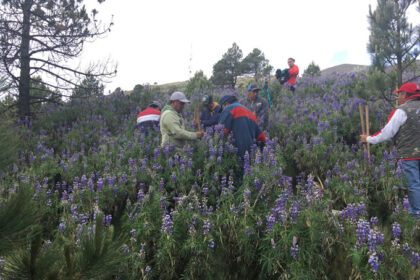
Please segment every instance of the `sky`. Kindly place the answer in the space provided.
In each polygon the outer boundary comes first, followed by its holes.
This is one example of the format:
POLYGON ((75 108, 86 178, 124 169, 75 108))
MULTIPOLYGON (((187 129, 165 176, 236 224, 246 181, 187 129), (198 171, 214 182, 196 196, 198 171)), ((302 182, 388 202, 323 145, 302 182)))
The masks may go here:
MULTIPOLYGON (((367 17, 370 4, 374 10, 378 0, 287 0, 262 0, 258 1, 240 0, 108 0, 98 5, 95 0, 86 0, 88 10, 94 7, 99 11, 98 19, 104 22, 109 22, 112 16, 114 25, 106 37, 85 45, 81 64, 109 59, 118 65, 118 74, 105 86, 107 91, 120 87, 124 90, 132 90, 136 84, 162 84, 189 80, 196 71, 202 70, 207 77, 211 77, 213 66, 231 46, 235 42, 241 49, 244 57, 255 48, 260 49, 275 69, 287 69, 287 58, 294 57, 301 74, 312 61, 322 69, 345 63, 370 65, 370 57, 366 50, 369 34, 367 17)), ((414 4, 409 13, 409 21, 415 24, 420 24, 420 18, 414 4)))

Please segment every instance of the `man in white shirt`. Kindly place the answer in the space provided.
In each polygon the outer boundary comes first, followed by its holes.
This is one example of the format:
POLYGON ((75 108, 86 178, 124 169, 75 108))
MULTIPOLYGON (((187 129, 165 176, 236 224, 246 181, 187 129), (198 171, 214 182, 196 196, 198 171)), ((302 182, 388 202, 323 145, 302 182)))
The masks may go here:
POLYGON ((420 87, 415 83, 405 83, 396 92, 398 95, 398 100, 401 105, 390 114, 388 122, 381 131, 371 136, 364 135, 360 135, 361 141, 365 143, 376 144, 389 140, 393 140, 398 152, 398 157, 402 160, 404 173, 407 180, 408 186, 409 213, 419 219, 420 217, 420 87))

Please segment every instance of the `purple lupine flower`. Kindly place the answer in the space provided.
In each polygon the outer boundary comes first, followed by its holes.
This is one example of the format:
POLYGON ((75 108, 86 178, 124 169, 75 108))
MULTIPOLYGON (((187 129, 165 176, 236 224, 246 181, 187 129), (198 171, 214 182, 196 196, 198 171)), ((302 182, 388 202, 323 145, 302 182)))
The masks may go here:
POLYGON ((136 229, 132 229, 131 228, 130 233, 134 239, 136 236, 136 229))
POLYGON ((209 220, 210 219, 205 219, 203 225, 203 233, 204 235, 208 235, 210 232, 211 228, 211 224, 209 220))
POLYGON ((161 209, 164 209, 165 211, 166 207, 166 197, 164 196, 162 196, 160 200, 161 209))
POLYGON ((140 255, 143 256, 145 256, 146 252, 145 250, 146 246, 146 243, 141 243, 140 255))
POLYGON ((377 225, 379 221, 377 217, 371 217, 371 218, 370 222, 372 227, 375 225, 377 225))
POLYGON ((102 192, 103 188, 104 182, 103 178, 99 178, 97 182, 97 191, 98 193, 102 192))
POLYGON ((276 223, 276 219, 275 215, 271 214, 267 216, 266 215, 267 227, 267 231, 270 232, 272 228, 275 224, 276 223))
POLYGON ((172 183, 175 183, 177 179, 176 173, 174 172, 172 172, 171 179, 172 183))
POLYGON ((112 219, 112 215, 106 215, 105 217, 104 215, 103 222, 104 226, 109 227, 111 225, 112 219))
POLYGON ((299 249, 299 245, 297 244, 295 245, 290 248, 291 250, 291 255, 293 259, 297 260, 298 258, 299 249))
POLYGON ((146 275, 150 275, 151 269, 151 267, 150 266, 146 266, 145 271, 146 275))
POLYGON ((59 230, 62 234, 65 230, 66 228, 66 226, 65 222, 61 222, 59 225, 59 230))
POLYGON ((378 271, 379 267, 378 256, 377 258, 376 254, 371 254, 369 258, 368 263, 371 267, 372 271, 376 274, 378 271))
POLYGON ((257 176, 254 180, 254 186, 257 192, 259 192, 261 189, 262 185, 258 177, 257 176))
POLYGON ((164 214, 163 219, 161 230, 162 232, 166 232, 169 235, 171 235, 173 231, 173 222, 170 215, 168 214, 164 214))
POLYGON ((140 203, 142 203, 145 196, 144 191, 143 193, 142 189, 139 189, 137 196, 137 201, 140 203))
POLYGON ((410 258, 410 262, 413 266, 417 268, 419 260, 419 254, 413 251, 412 250, 410 258))
POLYGON ((213 239, 212 238, 209 242, 208 240, 208 248, 213 249, 214 249, 215 245, 215 243, 213 239))
POLYGON ((357 223, 356 235, 357 239, 356 249, 358 249, 364 246, 366 246, 366 242, 368 235, 370 231, 370 223, 363 220, 359 220, 357 223))
POLYGON ((404 196, 403 203, 403 208, 406 210, 410 209, 409 208, 409 201, 407 195, 405 198, 404 196))
POLYGON ((395 242, 396 243, 397 243, 401 236, 401 228, 399 224, 398 223, 394 223, 392 227, 393 235, 395 242))

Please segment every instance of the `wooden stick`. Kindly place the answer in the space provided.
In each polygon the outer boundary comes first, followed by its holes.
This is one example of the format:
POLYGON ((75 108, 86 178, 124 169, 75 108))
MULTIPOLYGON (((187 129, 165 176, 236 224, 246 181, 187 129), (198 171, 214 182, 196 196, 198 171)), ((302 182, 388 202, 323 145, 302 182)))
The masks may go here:
MULTIPOLYGON (((363 105, 359 103, 359 110, 361 122, 362 134, 363 135, 368 135, 366 134, 365 125, 364 114, 362 106, 363 105)), ((368 145, 367 143, 363 143, 364 149, 367 150, 368 150, 368 145)), ((369 157, 369 154, 368 155, 369 157)))
POLYGON ((198 132, 201 132, 201 123, 199 113, 199 108, 198 106, 200 105, 196 105, 196 106, 194 110, 194 120, 198 127, 198 132))
MULTIPOLYGON (((369 128, 369 108, 366 104, 365 106, 366 116, 366 135, 368 136, 370 135, 369 128)), ((370 161, 370 146, 368 142, 366 143, 367 145, 368 157, 370 161)))
POLYGON ((365 135, 366 133, 365 129, 365 125, 363 113, 362 104, 359 103, 359 110, 361 122, 362 134, 365 135))

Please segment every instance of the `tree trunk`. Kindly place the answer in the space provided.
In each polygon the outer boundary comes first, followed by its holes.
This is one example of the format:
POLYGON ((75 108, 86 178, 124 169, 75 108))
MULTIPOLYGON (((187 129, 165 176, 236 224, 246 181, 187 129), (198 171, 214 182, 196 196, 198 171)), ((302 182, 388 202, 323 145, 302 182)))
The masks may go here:
POLYGON ((21 118, 30 117, 30 59, 29 55, 30 39, 30 24, 31 8, 33 4, 33 0, 25 0, 22 6, 23 16, 22 35, 22 39, 20 49, 20 62, 21 70, 20 68, 19 87, 19 101, 18 99, 19 117, 21 118))

